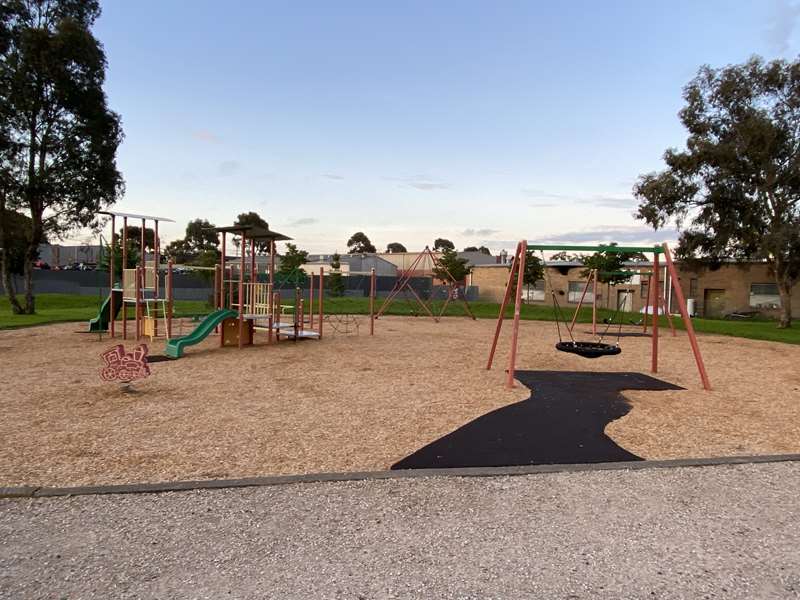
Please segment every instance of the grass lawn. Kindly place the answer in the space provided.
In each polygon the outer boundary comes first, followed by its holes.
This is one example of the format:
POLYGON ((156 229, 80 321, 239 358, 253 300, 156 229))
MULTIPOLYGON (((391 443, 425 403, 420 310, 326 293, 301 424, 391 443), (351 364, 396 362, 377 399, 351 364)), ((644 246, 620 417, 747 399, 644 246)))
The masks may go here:
MULTIPOLYGON (((22 327, 56 322, 87 321, 97 314, 100 303, 98 297, 60 294, 39 294, 37 298, 37 315, 13 315, 6 298, 0 296, 0 329, 22 327)), ((740 321, 693 319, 696 331, 708 333, 794 344, 800 344, 800 327, 779 331, 774 321, 740 321)), ((325 312, 331 314, 368 314, 369 304, 366 298, 325 298, 325 312)), ((522 305, 521 318, 531 320, 554 321, 554 314, 550 305, 522 305)), ((175 301, 175 317, 190 316, 210 313, 204 301, 175 301)), ((420 315, 419 307, 414 303, 397 299, 386 313, 393 315, 420 315)), ((469 305, 477 318, 497 318, 498 305, 493 303, 473 302, 469 305)), ((456 302, 449 305, 446 316, 464 316, 461 302, 456 302)), ((578 321, 584 323, 591 322, 591 308, 581 309, 578 321)), ((642 318, 640 314, 630 313, 623 316, 625 324, 642 318)), ((614 316, 611 310, 599 309, 598 320, 614 316)), ((573 309, 569 306, 562 308, 565 319, 571 318, 573 309)), ((433 302, 433 310, 438 315, 442 302, 433 302)), ((513 306, 508 306, 507 317, 513 317, 513 306)), ((682 320, 678 317, 675 321, 678 328, 683 329, 682 320)), ((662 327, 667 327, 666 319, 662 317, 660 323, 662 327)), ((376 309, 380 306, 381 300, 377 300, 376 309)), ((613 326, 609 336, 613 337, 613 326)))
MULTIPOLYGON (((101 301, 98 297, 66 294, 37 294, 36 299, 37 314, 31 315, 14 315, 6 297, 0 297, 0 329, 23 327, 58 322, 87 321, 97 315, 101 301)), ((175 316, 187 316, 209 312, 204 301, 175 301, 175 316)))

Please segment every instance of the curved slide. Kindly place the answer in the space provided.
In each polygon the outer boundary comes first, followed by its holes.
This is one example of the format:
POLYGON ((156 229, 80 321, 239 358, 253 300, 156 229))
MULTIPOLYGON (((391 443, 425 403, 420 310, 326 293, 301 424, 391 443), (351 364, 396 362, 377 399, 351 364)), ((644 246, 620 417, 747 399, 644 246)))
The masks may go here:
POLYGON ((109 328, 109 324, 112 319, 116 319, 120 311, 123 301, 122 290, 114 289, 105 300, 100 309, 97 316, 89 321, 89 332, 106 332, 109 328), (114 299, 114 315, 110 316, 112 294, 114 299))
POLYGON ((201 323, 188 335, 170 339, 166 344, 165 353, 168 357, 177 359, 183 356, 184 347, 199 343, 203 340, 220 324, 227 318, 238 318, 238 312, 228 309, 220 309, 206 316, 201 323))

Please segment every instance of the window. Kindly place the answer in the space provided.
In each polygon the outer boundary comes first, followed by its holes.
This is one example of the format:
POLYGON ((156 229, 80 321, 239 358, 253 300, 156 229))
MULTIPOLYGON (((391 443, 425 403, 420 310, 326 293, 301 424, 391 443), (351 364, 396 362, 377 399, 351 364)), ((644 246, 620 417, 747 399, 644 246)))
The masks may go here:
POLYGON ((751 284, 750 289, 750 299, 749 303, 750 307, 765 308, 780 308, 781 302, 777 284, 768 283, 762 284, 751 284))
MULTIPOLYGON (((570 281, 568 289, 568 303, 578 303, 580 300, 586 285, 586 281, 570 281)), ((593 297, 592 288, 590 285, 584 297, 584 303, 593 303, 593 297)))
POLYGON ((539 301, 543 301, 545 298, 545 280, 537 280, 534 285, 530 286, 526 286, 526 302, 539 301))

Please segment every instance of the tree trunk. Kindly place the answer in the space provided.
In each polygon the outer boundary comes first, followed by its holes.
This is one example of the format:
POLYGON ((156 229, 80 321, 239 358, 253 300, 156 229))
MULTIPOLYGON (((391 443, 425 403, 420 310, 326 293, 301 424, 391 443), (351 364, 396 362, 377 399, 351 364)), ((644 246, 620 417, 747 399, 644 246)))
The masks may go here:
POLYGON ((792 286, 791 282, 785 280, 778 283, 779 294, 781 301, 781 313, 780 317, 779 328, 790 328, 792 323, 791 296, 791 290, 792 286))
POLYGON ((4 195, 0 195, 0 275, 2 278, 2 284, 14 314, 23 314, 23 309, 18 300, 10 267, 8 253, 6 248, 6 244, 9 237, 6 232, 6 223, 5 219, 6 201, 4 195))

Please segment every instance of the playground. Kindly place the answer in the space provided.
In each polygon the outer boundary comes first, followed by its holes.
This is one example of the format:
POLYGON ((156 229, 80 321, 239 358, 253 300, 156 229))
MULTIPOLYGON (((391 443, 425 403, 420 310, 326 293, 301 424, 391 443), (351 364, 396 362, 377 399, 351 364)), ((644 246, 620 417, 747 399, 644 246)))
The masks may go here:
MULTIPOLYGON (((153 361, 150 377, 133 382, 131 390, 100 380, 100 354, 114 342, 91 334, 77 335, 75 322, 0 332, 0 358, 13 360, 15 374, 0 381, 0 404, 5 418, 0 422, 0 485, 67 485, 244 477, 257 475, 368 470, 424 466, 425 448, 445 445, 450 453, 501 434, 520 436, 518 418, 532 418, 547 402, 562 409, 549 435, 539 427, 527 429, 527 438, 537 447, 569 442, 558 427, 570 427, 571 435, 594 428, 590 442, 616 456, 651 459, 800 452, 800 347, 714 335, 698 336, 713 390, 703 391, 684 332, 661 331, 659 373, 650 373, 650 338, 638 335, 642 328, 625 326, 621 354, 591 360, 555 350, 555 323, 521 321, 515 374, 522 385, 505 388, 509 333, 502 334, 492 371, 484 367, 495 324, 491 319, 385 317, 376 322, 376 334, 340 335, 328 330, 322 340, 267 344, 261 334, 243 348, 219 346, 219 336, 212 335, 190 348, 182 359, 153 361), (571 405, 552 395, 567 390, 571 405), (569 380, 582 384, 564 388, 559 382, 569 380)), ((150 357, 164 355, 163 338, 150 343, 150 357)), ((171 326, 186 332, 193 326, 176 319, 171 326)), ((587 333, 589 325, 577 323, 575 334, 587 333)))

